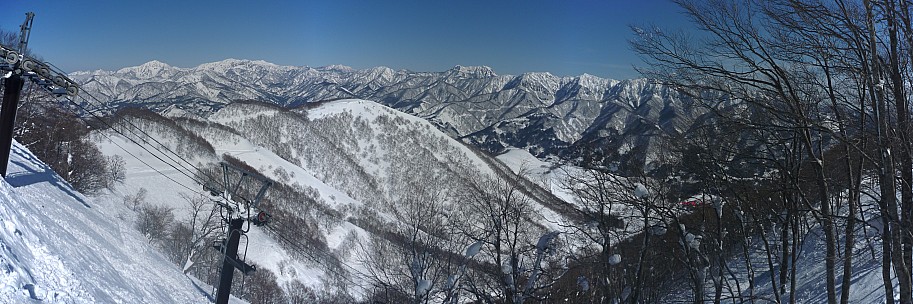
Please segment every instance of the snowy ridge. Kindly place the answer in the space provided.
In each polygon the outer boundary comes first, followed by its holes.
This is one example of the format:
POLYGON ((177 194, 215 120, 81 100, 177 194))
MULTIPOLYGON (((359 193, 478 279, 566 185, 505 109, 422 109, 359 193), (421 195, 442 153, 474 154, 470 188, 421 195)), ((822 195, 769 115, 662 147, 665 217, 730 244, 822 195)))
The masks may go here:
MULTIPOLYGON (((462 179, 494 175, 495 171, 470 148, 450 137, 425 120, 371 101, 348 99, 327 102, 295 109, 284 109, 268 103, 244 102, 229 104, 206 118, 175 115, 173 123, 158 119, 146 119, 140 126, 152 136, 166 139, 161 142, 175 150, 181 143, 180 135, 189 132, 205 140, 215 151, 216 158, 205 152, 193 160, 203 167, 214 164, 224 155, 240 160, 277 183, 268 193, 263 205, 275 218, 269 229, 252 227, 248 240, 248 261, 276 275, 276 283, 287 290, 296 284, 328 294, 343 293, 360 298, 370 291, 361 289, 363 273, 369 273, 361 261, 372 245, 365 242, 387 232, 383 228, 401 225, 399 215, 402 200, 414 182, 425 182, 437 185, 455 184, 462 179)), ((189 178, 170 168, 122 137, 109 131, 95 131, 108 133, 113 139, 97 135, 99 146, 106 155, 120 155, 127 160, 127 180, 115 192, 129 194, 144 188, 150 189, 149 204, 169 206, 177 211, 187 210, 183 197, 193 192, 150 170, 118 148, 114 143, 124 146, 134 154, 141 155, 158 170, 192 189, 200 189, 189 178)), ((533 219, 537 228, 559 229, 563 216, 538 204, 533 219)), ((458 209, 460 194, 449 188, 442 195, 449 209, 458 209)), ((176 212, 174 217, 184 219, 188 212, 176 212)), ((198 258, 194 262, 202 265, 205 261, 198 258)))

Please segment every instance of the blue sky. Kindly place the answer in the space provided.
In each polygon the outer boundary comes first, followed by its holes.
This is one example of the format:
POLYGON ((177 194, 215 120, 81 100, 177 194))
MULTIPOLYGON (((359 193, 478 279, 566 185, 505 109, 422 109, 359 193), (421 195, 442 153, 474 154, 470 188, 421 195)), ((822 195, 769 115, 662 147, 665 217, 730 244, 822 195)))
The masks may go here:
POLYGON ((49 61, 67 71, 122 68, 156 59, 182 68, 229 58, 266 60, 277 64, 316 67, 339 63, 361 69, 380 65, 417 71, 442 71, 457 65, 488 65, 499 74, 517 74, 525 72, 550 72, 561 77, 586 73, 609 78, 628 78, 637 76, 631 66, 641 62, 626 43, 632 36, 629 25, 654 25, 673 28, 687 23, 678 8, 667 0, 545 1, 476 1, 472 0, 378 1, 361 0, 293 1, 94 0, 76 1, 54 0, 0 0, 0 28, 17 31, 28 10, 36 13, 29 47, 49 61))

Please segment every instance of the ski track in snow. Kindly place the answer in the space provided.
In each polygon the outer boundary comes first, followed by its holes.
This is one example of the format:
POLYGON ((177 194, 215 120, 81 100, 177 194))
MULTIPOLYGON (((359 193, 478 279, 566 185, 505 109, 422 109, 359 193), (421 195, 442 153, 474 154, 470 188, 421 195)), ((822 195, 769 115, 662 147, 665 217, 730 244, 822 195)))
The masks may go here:
POLYGON ((4 181, 0 181, 0 263, 0 303, 21 303, 35 301, 60 303, 208 303, 207 297, 193 286, 190 279, 150 246, 145 238, 131 227, 125 227, 112 221, 111 212, 121 206, 110 206, 111 202, 90 199, 78 193, 26 149, 16 143, 13 147, 8 175, 4 181))

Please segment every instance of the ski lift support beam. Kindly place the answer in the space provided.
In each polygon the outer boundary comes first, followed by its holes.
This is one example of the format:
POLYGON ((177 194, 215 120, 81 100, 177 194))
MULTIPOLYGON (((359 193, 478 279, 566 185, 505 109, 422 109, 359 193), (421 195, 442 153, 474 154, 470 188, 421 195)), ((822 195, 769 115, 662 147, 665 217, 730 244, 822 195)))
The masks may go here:
POLYGON ((79 85, 64 74, 54 70, 46 63, 26 55, 34 13, 30 12, 26 14, 26 19, 21 26, 20 37, 18 48, 13 47, 0 44, 0 70, 10 73, 10 77, 18 76, 27 78, 40 85, 46 90, 56 96, 60 96, 65 95, 74 96, 78 95, 79 89, 79 85))
POLYGON ((268 189, 273 183, 271 180, 265 177, 224 161, 220 162, 223 169, 225 187, 228 188, 231 184, 231 178, 230 171, 237 171, 241 176, 232 188, 225 191, 233 196, 237 194, 236 192, 240 186, 245 177, 252 178, 261 182, 261 186, 256 195, 249 203, 249 208, 258 208, 260 202, 268 189))
POLYGON ((235 267, 244 272, 247 267, 240 267, 239 263, 249 267, 249 271, 253 271, 253 266, 248 265, 238 260, 237 253, 244 220, 240 218, 236 218, 229 221, 230 226, 228 239, 223 244, 221 251, 224 256, 223 264, 221 270, 220 279, 215 304, 227 304, 230 297, 231 287, 235 267))

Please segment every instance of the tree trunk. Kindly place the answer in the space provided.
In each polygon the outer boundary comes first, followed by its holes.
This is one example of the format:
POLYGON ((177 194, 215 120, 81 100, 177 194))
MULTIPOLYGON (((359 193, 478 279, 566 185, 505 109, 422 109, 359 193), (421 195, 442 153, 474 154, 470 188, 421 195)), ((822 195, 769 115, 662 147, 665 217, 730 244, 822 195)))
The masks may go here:
POLYGON ((887 133, 889 126, 885 116, 887 109, 881 80, 880 63, 877 50, 874 10, 871 0, 864 0, 866 15, 866 29, 868 33, 868 55, 872 57, 868 59, 870 66, 867 77, 876 118, 881 165, 879 175, 881 202, 880 200, 881 218, 883 227, 881 235, 882 239, 882 274, 885 292, 885 304, 894 304, 893 287, 891 276, 892 252, 893 238, 892 219, 896 219, 896 188, 894 176, 895 170, 887 133))
MULTIPOLYGON (((902 107, 903 115, 898 111, 898 121, 901 125, 902 138, 905 150, 903 151, 902 160, 903 171, 901 177, 906 191, 903 192, 901 208, 901 221, 904 228, 903 239, 902 243, 903 249, 903 259, 907 265, 907 270, 913 272, 913 147, 911 147, 911 131, 909 106, 905 98, 898 103, 898 107, 902 107)), ((904 25, 906 46, 909 47, 913 46, 913 20, 911 20, 911 10, 909 1, 900 1, 901 7, 899 11, 899 18, 904 25)), ((913 52, 908 52, 911 56, 908 60, 913 59, 913 52)))
POLYGON ((815 172, 818 194, 818 201, 820 202, 821 216, 821 222, 825 237, 826 255, 825 259, 826 273, 826 284, 828 303, 833 304, 837 304, 836 287, 836 245, 837 243, 835 226, 833 222, 833 213, 830 207, 830 200, 828 191, 827 178, 824 168, 824 160, 814 152, 811 133, 807 127, 802 132, 806 147, 812 160, 811 164, 815 172))
MULTIPOLYGON (((723 243, 724 241, 722 217, 722 205, 719 205, 716 213, 716 227, 717 225, 716 237, 715 260, 716 268, 713 274, 714 276, 713 280, 715 289, 714 299, 714 303, 717 304, 721 303, 724 269, 726 264, 724 255, 723 254, 723 243)), ((715 208, 716 204, 714 204, 715 208)))
POLYGON ((787 206, 786 214, 786 218, 782 220, 782 228, 780 233, 781 243, 781 250, 779 270, 778 272, 779 276, 779 290, 783 291, 785 290, 789 272, 789 268, 791 265, 790 260, 790 252, 789 237, 790 225, 792 217, 795 216, 793 208, 787 206))
POLYGON ((799 217, 794 217, 793 230, 792 236, 793 236, 792 244, 791 257, 791 263, 792 267, 790 267, 791 280, 790 283, 790 298, 789 303, 796 303, 796 296, 797 284, 796 275, 797 269, 795 266, 798 259, 798 245, 800 241, 799 217))
MULTIPOLYGON (((850 185, 849 194, 847 198, 848 212, 845 230, 845 240, 843 272, 841 295, 841 304, 848 304, 849 294, 851 285, 853 254, 853 249, 855 246, 855 239, 856 211, 860 203, 861 173, 862 167, 861 162, 855 170, 852 158, 852 154, 848 143, 845 147, 845 154, 848 171, 849 183, 850 185)), ((863 148, 865 144, 863 141, 863 148)))
MULTIPOLYGON (((906 214, 913 206, 913 190, 910 185, 913 180, 913 159, 911 159, 908 131, 908 111, 904 86, 899 58, 898 16, 893 1, 885 1, 886 6, 889 37, 889 70, 892 89, 897 118, 897 124, 895 138, 900 140, 895 141, 900 153, 899 161, 900 173, 901 210, 898 218, 899 222, 894 232, 893 258, 895 271, 900 286, 900 300, 902 304, 913 304, 913 283, 911 277, 910 261, 908 257, 911 253, 906 250, 911 241, 909 234, 910 228, 910 218, 906 214)), ((893 208, 890 212, 898 212, 893 208)))
MULTIPOLYGON (((643 240, 638 259, 637 269, 635 275, 635 282, 630 299, 630 303, 640 303, 643 292, 644 278, 644 265, 646 262, 646 254, 648 249, 649 235, 645 229, 643 233, 643 240)), ((643 216, 644 220, 644 227, 649 227, 649 218, 648 220, 649 208, 643 216)))
POLYGON ((598 263, 602 266, 601 268, 601 272, 602 277, 598 279, 601 287, 601 295, 597 295, 600 297, 595 302, 602 304, 610 302, 609 295, 611 295, 610 273, 612 267, 608 261, 611 255, 609 248, 610 243, 607 234, 605 235, 604 242, 601 257, 601 261, 598 263))

